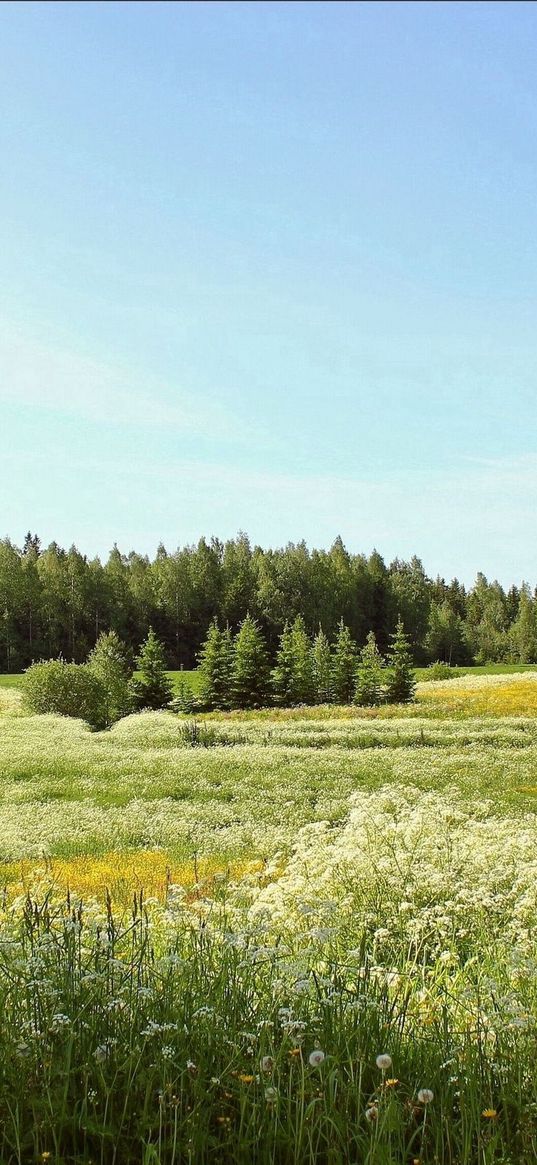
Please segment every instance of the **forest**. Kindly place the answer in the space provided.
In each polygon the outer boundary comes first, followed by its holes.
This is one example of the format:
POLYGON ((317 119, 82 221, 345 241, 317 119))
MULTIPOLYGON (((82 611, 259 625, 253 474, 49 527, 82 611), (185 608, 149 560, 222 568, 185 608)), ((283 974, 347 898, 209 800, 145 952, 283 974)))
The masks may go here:
POLYGON ((254 546, 243 532, 225 542, 213 538, 169 552, 161 543, 153 560, 133 551, 126 555, 114 546, 105 562, 81 553, 74 544, 67 551, 54 542, 44 549, 37 534, 28 533, 21 548, 7 538, 0 541, 0 672, 19 672, 36 660, 60 657, 77 662, 84 661, 102 631, 114 630, 135 654, 151 626, 164 644, 169 668, 193 668, 213 619, 235 631, 248 613, 259 623, 273 661, 284 626, 301 614, 310 636, 321 628, 332 639, 342 619, 360 647, 373 630, 380 652, 385 652, 398 621, 402 620, 417 665, 441 659, 454 665, 506 662, 537 663, 537 594, 524 582, 506 589, 480 573, 470 589, 456 579, 429 578, 419 557, 387 563, 375 549, 370 555, 350 553, 338 536, 329 550, 310 550, 303 541, 272 550, 254 546))

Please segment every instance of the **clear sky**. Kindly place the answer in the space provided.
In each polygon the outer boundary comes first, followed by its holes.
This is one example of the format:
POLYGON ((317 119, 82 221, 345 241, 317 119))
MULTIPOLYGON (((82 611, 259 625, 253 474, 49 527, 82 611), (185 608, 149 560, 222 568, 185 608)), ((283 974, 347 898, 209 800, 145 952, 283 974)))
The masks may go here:
POLYGON ((2 3, 0 15, 0 438, 0 533, 20 544, 27 529, 104 556, 112 544, 153 554, 161 538, 169 548, 213 534, 226 539, 242 528, 265 547, 303 538, 312 546, 329 546, 339 532, 350 550, 422 558, 427 571, 472 581, 478 568, 503 581, 537 581, 537 316, 537 3, 256 3, 2 3))

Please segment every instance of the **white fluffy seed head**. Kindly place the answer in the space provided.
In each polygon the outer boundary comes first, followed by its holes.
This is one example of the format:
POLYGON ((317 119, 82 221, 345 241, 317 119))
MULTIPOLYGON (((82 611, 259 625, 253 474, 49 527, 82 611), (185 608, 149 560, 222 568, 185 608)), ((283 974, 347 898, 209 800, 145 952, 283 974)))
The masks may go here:
POLYGON ((392 1065, 392 1057, 388 1054, 379 1054, 376 1058, 376 1063, 377 1067, 383 1071, 390 1069, 392 1065))
POLYGON ((365 1112, 366 1119, 371 1123, 377 1120, 378 1116, 378 1108, 376 1105, 372 1105, 366 1109, 365 1112))
POLYGON ((422 1104, 426 1105, 430 1103, 434 1098, 434 1094, 432 1090, 426 1088, 418 1090, 418 1101, 422 1104))
POLYGON ((325 1053, 319 1049, 318 1049, 311 1052, 309 1056, 309 1062, 312 1067, 317 1067, 324 1061, 325 1057, 325 1053))

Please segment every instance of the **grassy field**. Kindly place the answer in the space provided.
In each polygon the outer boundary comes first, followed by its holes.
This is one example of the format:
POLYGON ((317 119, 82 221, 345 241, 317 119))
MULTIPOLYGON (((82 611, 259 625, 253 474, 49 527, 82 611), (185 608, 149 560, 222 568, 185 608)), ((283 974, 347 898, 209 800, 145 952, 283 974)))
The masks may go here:
MULTIPOLYGON (((457 669, 460 674, 486 675, 514 674, 533 670, 536 665, 530 664, 492 664, 484 666, 476 666, 457 669)), ((167 673, 176 689, 182 680, 189 684, 193 691, 197 693, 199 686, 199 672, 195 670, 190 670, 177 671, 171 670, 167 673)), ((21 687, 23 673, 15 673, 13 674, 0 674, 0 687, 21 687)), ((427 668, 416 668, 415 673, 419 682, 427 680, 427 668)))
POLYGON ((79 721, 24 715, 16 686, 0 688, 0 882, 4 887, 0 929, 0 1161, 5 1162, 103 1163, 265 1165, 530 1165, 537 1155, 537 1091, 534 1068, 537 1007, 537 674, 474 675, 419 686, 416 705, 375 710, 329 707, 201 717, 188 737, 189 720, 163 712, 128 717, 106 733, 92 733, 79 721))

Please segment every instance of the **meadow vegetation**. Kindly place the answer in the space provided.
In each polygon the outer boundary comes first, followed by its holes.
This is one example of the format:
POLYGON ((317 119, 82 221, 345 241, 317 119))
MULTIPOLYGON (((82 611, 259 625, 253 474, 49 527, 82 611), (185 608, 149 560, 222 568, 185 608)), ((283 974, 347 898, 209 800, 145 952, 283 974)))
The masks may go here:
POLYGON ((463 677, 418 684, 415 703, 366 708, 326 706, 180 716, 164 711, 130 714, 105 732, 92 732, 81 720, 25 713, 16 688, 0 688, 0 871, 4 889, 0 921, 0 1160, 8 1162, 107 1163, 279 1163, 335 1165, 530 1165, 537 1151, 537 1092, 533 1062, 536 1032, 537 673, 520 676, 463 677))

